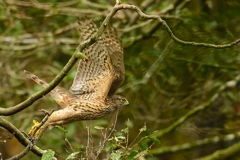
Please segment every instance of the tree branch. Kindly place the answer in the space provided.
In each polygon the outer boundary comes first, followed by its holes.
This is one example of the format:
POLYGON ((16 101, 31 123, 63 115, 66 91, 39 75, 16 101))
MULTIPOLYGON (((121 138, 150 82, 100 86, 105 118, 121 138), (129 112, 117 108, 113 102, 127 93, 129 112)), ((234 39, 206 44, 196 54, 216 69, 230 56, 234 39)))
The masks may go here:
POLYGON ((223 135, 225 136, 216 136, 209 138, 207 138, 190 143, 185 143, 180 145, 176 145, 172 146, 164 147, 157 148, 150 150, 149 154, 152 155, 150 154, 165 155, 163 154, 177 153, 183 151, 187 151, 202 147, 211 144, 216 144, 220 142, 227 142, 235 140, 238 138, 240 138, 240 132, 236 132, 238 133, 223 135))
MULTIPOLYGON (((19 142, 25 146, 32 145, 32 142, 17 128, 11 123, 6 120, 2 117, 0 117, 0 126, 1 126, 6 129, 17 138, 19 142)), ((45 151, 36 146, 33 146, 31 149, 32 152, 39 156, 41 156, 44 152, 45 151)))
POLYGON ((235 154, 239 153, 240 149, 240 142, 239 142, 235 144, 230 147, 229 147, 225 149, 219 150, 210 155, 197 159, 198 160, 224 160, 229 157, 235 154))
POLYGON ((25 135, 20 131, 13 125, 2 117, 0 117, 0 126, 4 127, 6 129, 16 137, 20 143, 27 147, 20 153, 8 159, 9 160, 19 159, 25 156, 30 150, 34 153, 39 156, 43 156, 42 155, 45 151, 37 147, 36 144, 41 138, 48 127, 49 126, 44 125, 45 123, 53 112, 55 110, 52 110, 49 114, 47 111, 46 115, 39 125, 33 129, 33 131, 30 136, 26 135, 25 135), (38 130, 39 132, 39 133, 37 132, 38 130))

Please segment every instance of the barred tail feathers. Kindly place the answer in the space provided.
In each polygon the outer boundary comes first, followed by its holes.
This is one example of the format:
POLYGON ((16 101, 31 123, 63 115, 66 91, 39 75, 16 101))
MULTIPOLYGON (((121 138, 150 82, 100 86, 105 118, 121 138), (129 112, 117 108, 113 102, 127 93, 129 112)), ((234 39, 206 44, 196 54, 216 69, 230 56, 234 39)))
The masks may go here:
MULTIPOLYGON (((54 89, 50 92, 50 94, 52 97, 61 107, 65 107, 69 105, 69 103, 68 99, 64 98, 65 97, 71 97, 71 95, 62 91, 59 89, 56 88, 54 89)), ((25 70, 24 71, 24 72, 27 76, 38 84, 40 85, 44 88, 46 88, 48 85, 49 84, 45 82, 39 78, 35 75, 25 70)))
POLYGON ((27 76, 38 84, 42 86, 44 88, 45 88, 49 85, 48 84, 35 75, 25 70, 24 71, 24 72, 27 76))

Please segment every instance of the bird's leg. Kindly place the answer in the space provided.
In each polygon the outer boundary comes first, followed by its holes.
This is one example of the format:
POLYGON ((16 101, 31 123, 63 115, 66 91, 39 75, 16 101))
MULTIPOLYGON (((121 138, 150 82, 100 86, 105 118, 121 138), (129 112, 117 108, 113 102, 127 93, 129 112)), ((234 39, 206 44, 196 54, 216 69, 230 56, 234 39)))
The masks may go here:
POLYGON ((33 135, 35 138, 35 134, 36 136, 39 135, 40 131, 43 127, 42 125, 39 129, 36 128, 38 128, 40 124, 37 120, 33 120, 34 125, 33 125, 28 133, 28 135, 33 135))
POLYGON ((46 123, 51 126, 61 125, 69 123, 74 121, 82 119, 80 118, 81 114, 81 110, 79 108, 78 110, 73 108, 63 108, 65 109, 61 109, 56 111, 51 115, 46 123))

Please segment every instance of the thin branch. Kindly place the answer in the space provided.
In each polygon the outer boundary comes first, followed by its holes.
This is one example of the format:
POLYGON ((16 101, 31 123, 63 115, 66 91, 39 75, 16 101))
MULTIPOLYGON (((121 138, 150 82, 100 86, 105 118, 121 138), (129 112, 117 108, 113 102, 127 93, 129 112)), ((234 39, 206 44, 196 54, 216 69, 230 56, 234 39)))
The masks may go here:
POLYGON ((210 144, 216 144, 220 142, 228 142, 238 139, 236 138, 240 138, 240 132, 236 132, 238 133, 223 135, 225 136, 216 136, 209 138, 207 138, 190 143, 183 143, 185 144, 171 146, 165 147, 156 148, 151 150, 150 151, 148 154, 155 154, 160 155, 176 153, 184 151, 187 151, 202 147, 203 147, 210 144))
POLYGON ((31 145, 27 145, 22 152, 10 158, 6 159, 7 160, 18 160, 24 157, 29 151, 31 147, 31 145))
POLYGON ((177 42, 181 44, 195 46, 199 46, 213 48, 228 48, 233 46, 239 43, 240 41, 240 39, 237 40, 233 42, 226 44, 220 45, 205 43, 200 43, 192 41, 192 42, 185 41, 180 39, 175 36, 170 28, 166 22, 160 16, 156 15, 148 15, 144 13, 137 7, 133 5, 124 4, 122 5, 116 5, 113 9, 112 11, 114 15, 118 10, 125 9, 135 10, 138 13, 141 18, 150 19, 155 19, 159 21, 165 28, 169 34, 172 39, 177 42))
POLYGON ((9 160, 19 159, 23 157, 31 150, 37 155, 39 156, 43 156, 42 155, 45 151, 38 149, 38 147, 34 145, 40 140, 40 139, 43 135, 43 134, 46 130, 48 127, 44 125, 45 123, 53 112, 54 110, 50 111, 52 112, 46 114, 46 115, 39 125, 36 127, 35 128, 32 134, 30 136, 32 137, 28 137, 28 135, 24 136, 19 130, 9 122, 0 117, 0 126, 2 126, 6 129, 11 133, 14 133, 14 135, 18 140, 20 142, 24 145, 26 146, 26 148, 20 153, 8 159, 9 160), (38 134, 34 134, 38 131, 41 132, 38 134), (21 137, 22 141, 21 142, 19 137, 21 137), (6 126, 8 125, 9 127, 6 126), (23 135, 23 137, 21 136, 23 135), (40 150, 40 154, 39 152, 40 150), (27 143, 27 146, 26 145, 27 143))
POLYGON ((77 61, 79 59, 75 58, 75 55, 76 51, 72 56, 68 62, 60 72, 54 79, 51 83, 49 83, 48 87, 47 87, 36 93, 32 95, 26 100, 15 106, 8 108, 0 108, 0 115, 2 115, 7 116, 12 115, 21 111, 26 108, 32 104, 37 100, 41 98, 48 93, 58 85, 67 74, 73 66, 77 61))
POLYGON ((96 157, 97 158, 100 154, 104 148, 104 147, 109 139, 112 135, 116 127, 117 120, 118 116, 118 111, 120 110, 117 110, 115 115, 115 119, 113 125, 113 126, 108 134, 108 136, 105 135, 107 134, 105 134, 103 142, 99 149, 98 149, 96 157))
POLYGON ((239 153, 240 149, 240 142, 237 143, 225 149, 219 150, 210 155, 197 159, 198 160, 223 160, 227 159, 232 156, 239 153))
MULTIPOLYGON (((11 123, 6 120, 2 117, 0 117, 0 126, 1 126, 6 129, 17 138, 19 142, 25 146, 32 145, 32 142, 17 128, 11 123)), ((36 146, 33 146, 31 149, 32 152, 37 155, 40 156, 44 153, 44 150, 43 150, 36 146)))
MULTIPOLYGON (((117 0, 115 5, 112 10, 105 19, 103 23, 104 25, 108 24, 105 22, 109 22, 109 19, 113 17, 117 11, 124 9, 135 10, 141 18, 150 19, 154 19, 158 20, 159 23, 163 25, 169 34, 172 39, 178 43, 186 45, 197 46, 207 47, 210 48, 218 48, 216 49, 225 48, 229 48, 239 43, 240 41, 240 39, 237 39, 236 41, 226 44, 219 45, 207 43, 200 43, 192 41, 185 41, 180 39, 176 37, 171 29, 166 22, 160 16, 156 15, 148 15, 142 12, 137 6, 125 4, 120 4, 120 2, 121 1, 117 0)), ((38 4, 37 6, 43 9, 49 10, 51 7, 50 5, 43 5, 38 4)), ((30 5, 29 2, 23 2, 21 1, 16 4, 20 5, 21 3, 21 5, 25 4, 26 5, 30 5)), ((62 8, 58 10, 65 10, 62 8)), ((66 7, 65 9, 68 10, 66 7)), ((102 31, 98 32, 101 33, 102 31)), ((185 1, 188 2, 190 1, 185 1)), ((31 5, 33 5, 32 3, 31 5)), ((35 3, 34 5, 36 5, 35 3)))
POLYGON ((205 62, 197 60, 189 59, 185 57, 183 58, 175 57, 170 55, 170 56, 167 57, 170 59, 172 59, 176 61, 182 61, 188 63, 198 64, 198 65, 211 67, 215 68, 219 68, 231 70, 239 70, 239 68, 237 67, 233 67, 229 65, 222 65, 215 63, 216 64, 212 63, 214 64, 207 62, 205 62))

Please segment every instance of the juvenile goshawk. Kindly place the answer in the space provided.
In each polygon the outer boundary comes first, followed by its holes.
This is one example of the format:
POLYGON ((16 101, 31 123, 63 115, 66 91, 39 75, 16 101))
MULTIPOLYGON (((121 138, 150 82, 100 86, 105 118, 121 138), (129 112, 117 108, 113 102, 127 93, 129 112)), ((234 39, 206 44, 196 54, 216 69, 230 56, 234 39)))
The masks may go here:
MULTIPOLYGON (((108 26, 106 30, 100 38, 93 44, 81 51, 87 56, 87 60, 80 60, 77 72, 72 85, 70 89, 72 94, 64 92, 56 88, 51 91, 50 94, 54 99, 54 100, 63 108, 52 113, 52 114, 47 121, 46 124, 52 126, 70 123, 74 121, 98 119, 114 111, 120 107, 129 104, 126 98, 119 95, 113 95, 123 82, 125 73, 123 58, 123 50, 121 41, 118 37, 116 30, 108 26)), ((80 34, 80 41, 82 42, 90 38, 98 29, 94 22, 86 18, 80 18, 78 22, 80 34)), ((28 77, 29 77, 44 88, 48 86, 48 84, 40 79, 35 75, 27 71, 24 71, 28 77)))

